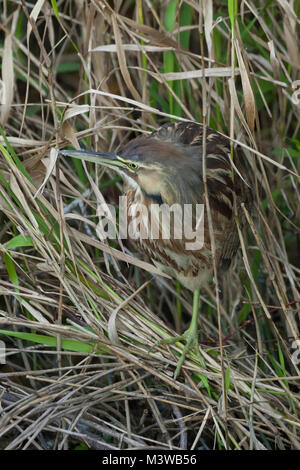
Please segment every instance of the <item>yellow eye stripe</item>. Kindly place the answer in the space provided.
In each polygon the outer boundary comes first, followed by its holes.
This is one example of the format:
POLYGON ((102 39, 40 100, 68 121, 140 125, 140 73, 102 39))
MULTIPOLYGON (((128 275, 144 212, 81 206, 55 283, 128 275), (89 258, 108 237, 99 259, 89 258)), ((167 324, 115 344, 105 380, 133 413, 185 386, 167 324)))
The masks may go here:
POLYGON ((133 171, 137 169, 139 165, 137 163, 130 161, 126 160, 119 156, 117 156, 117 159, 123 163, 126 164, 127 168, 131 171, 133 172, 133 171))

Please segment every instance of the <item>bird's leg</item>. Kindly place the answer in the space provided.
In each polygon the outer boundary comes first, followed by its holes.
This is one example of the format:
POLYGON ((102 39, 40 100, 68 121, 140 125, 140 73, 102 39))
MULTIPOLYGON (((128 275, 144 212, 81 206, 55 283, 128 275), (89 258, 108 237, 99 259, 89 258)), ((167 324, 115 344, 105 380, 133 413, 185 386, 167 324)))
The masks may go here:
POLYGON ((198 314, 200 291, 199 289, 196 289, 193 294, 193 310, 191 322, 189 327, 182 335, 167 339, 162 340, 157 343, 162 344, 174 344, 181 341, 186 341, 183 351, 180 357, 175 371, 174 377, 175 379, 178 375, 184 362, 186 356, 189 351, 192 350, 199 356, 198 337, 198 328, 197 324, 198 318, 198 314))

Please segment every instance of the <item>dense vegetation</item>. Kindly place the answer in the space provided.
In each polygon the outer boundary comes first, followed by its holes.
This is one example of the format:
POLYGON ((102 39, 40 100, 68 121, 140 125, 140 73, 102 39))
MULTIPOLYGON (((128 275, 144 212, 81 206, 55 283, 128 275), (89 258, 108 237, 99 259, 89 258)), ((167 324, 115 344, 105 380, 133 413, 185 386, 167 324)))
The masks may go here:
POLYGON ((1 85, 0 188, 0 338, 6 345, 6 364, 1 364, 0 375, 3 412, 0 417, 1 449, 119 449, 124 448, 185 449, 299 449, 299 299, 300 255, 299 226, 300 77, 299 24, 300 2, 280 0, 216 1, 143 0, 111 1, 40 0, 34 3, 2 1, 0 28, 1 85), (202 291, 199 322, 201 362, 189 355, 177 380, 173 375, 181 345, 156 345, 157 341, 185 330, 192 310, 192 295, 173 281, 158 276, 153 266, 138 255, 133 242, 99 239, 99 206, 104 200, 116 205, 123 183, 112 171, 76 160, 58 158, 55 149, 81 145, 97 150, 114 150, 141 132, 146 133, 170 120, 193 120, 204 122, 231 138, 233 146, 247 163, 247 175, 255 200, 255 211, 246 214, 247 226, 241 234, 241 249, 225 280, 221 278, 223 299, 217 302, 213 282, 202 291))

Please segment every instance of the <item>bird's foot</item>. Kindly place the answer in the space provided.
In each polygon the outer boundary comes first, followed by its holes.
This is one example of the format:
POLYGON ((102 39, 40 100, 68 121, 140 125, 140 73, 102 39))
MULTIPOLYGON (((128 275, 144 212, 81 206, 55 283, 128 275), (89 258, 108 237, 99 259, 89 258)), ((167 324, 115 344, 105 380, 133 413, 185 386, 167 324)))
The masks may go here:
POLYGON ((171 338, 160 340, 154 344, 156 345, 161 344, 171 344, 180 343, 181 341, 185 341, 185 345, 178 361, 174 375, 174 379, 176 379, 180 372, 182 366, 185 360, 186 356, 189 352, 194 352, 201 361, 201 357, 199 351, 198 334, 198 330, 196 322, 192 322, 189 328, 181 335, 171 338))

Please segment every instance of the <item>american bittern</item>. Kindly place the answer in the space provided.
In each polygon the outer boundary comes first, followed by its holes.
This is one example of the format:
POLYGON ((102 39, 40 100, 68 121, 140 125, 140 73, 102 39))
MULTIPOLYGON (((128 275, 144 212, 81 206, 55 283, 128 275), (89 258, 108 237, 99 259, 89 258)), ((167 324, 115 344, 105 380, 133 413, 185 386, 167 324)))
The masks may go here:
MULTIPOLYGON (((170 239, 164 239, 161 235, 155 240, 151 235, 150 225, 152 209, 164 204, 171 206, 178 203, 181 207, 188 205, 206 204, 203 176, 203 125, 193 122, 167 123, 147 137, 141 136, 130 141, 117 153, 109 153, 63 150, 61 154, 95 162, 115 170, 122 175, 124 183, 124 193, 127 197, 129 219, 136 217, 138 205, 149 207, 148 215, 144 221, 150 237, 141 236, 136 240, 139 247, 163 271, 180 281, 182 285, 194 292, 193 314, 190 326, 181 336, 161 342, 176 342, 183 339, 186 343, 176 368, 175 377, 178 374, 188 351, 193 348, 199 354, 197 324, 198 318, 199 288, 213 276, 212 246, 206 210, 204 220, 204 244, 200 250, 188 249, 184 237, 180 240, 171 234, 170 239)), ((205 150, 206 185, 213 230, 215 261, 220 276, 227 270, 238 248, 239 240, 235 217, 234 205, 236 204, 237 214, 241 214, 241 203, 248 200, 248 188, 236 166, 232 163, 230 147, 227 139, 214 130, 206 127, 205 150)))

